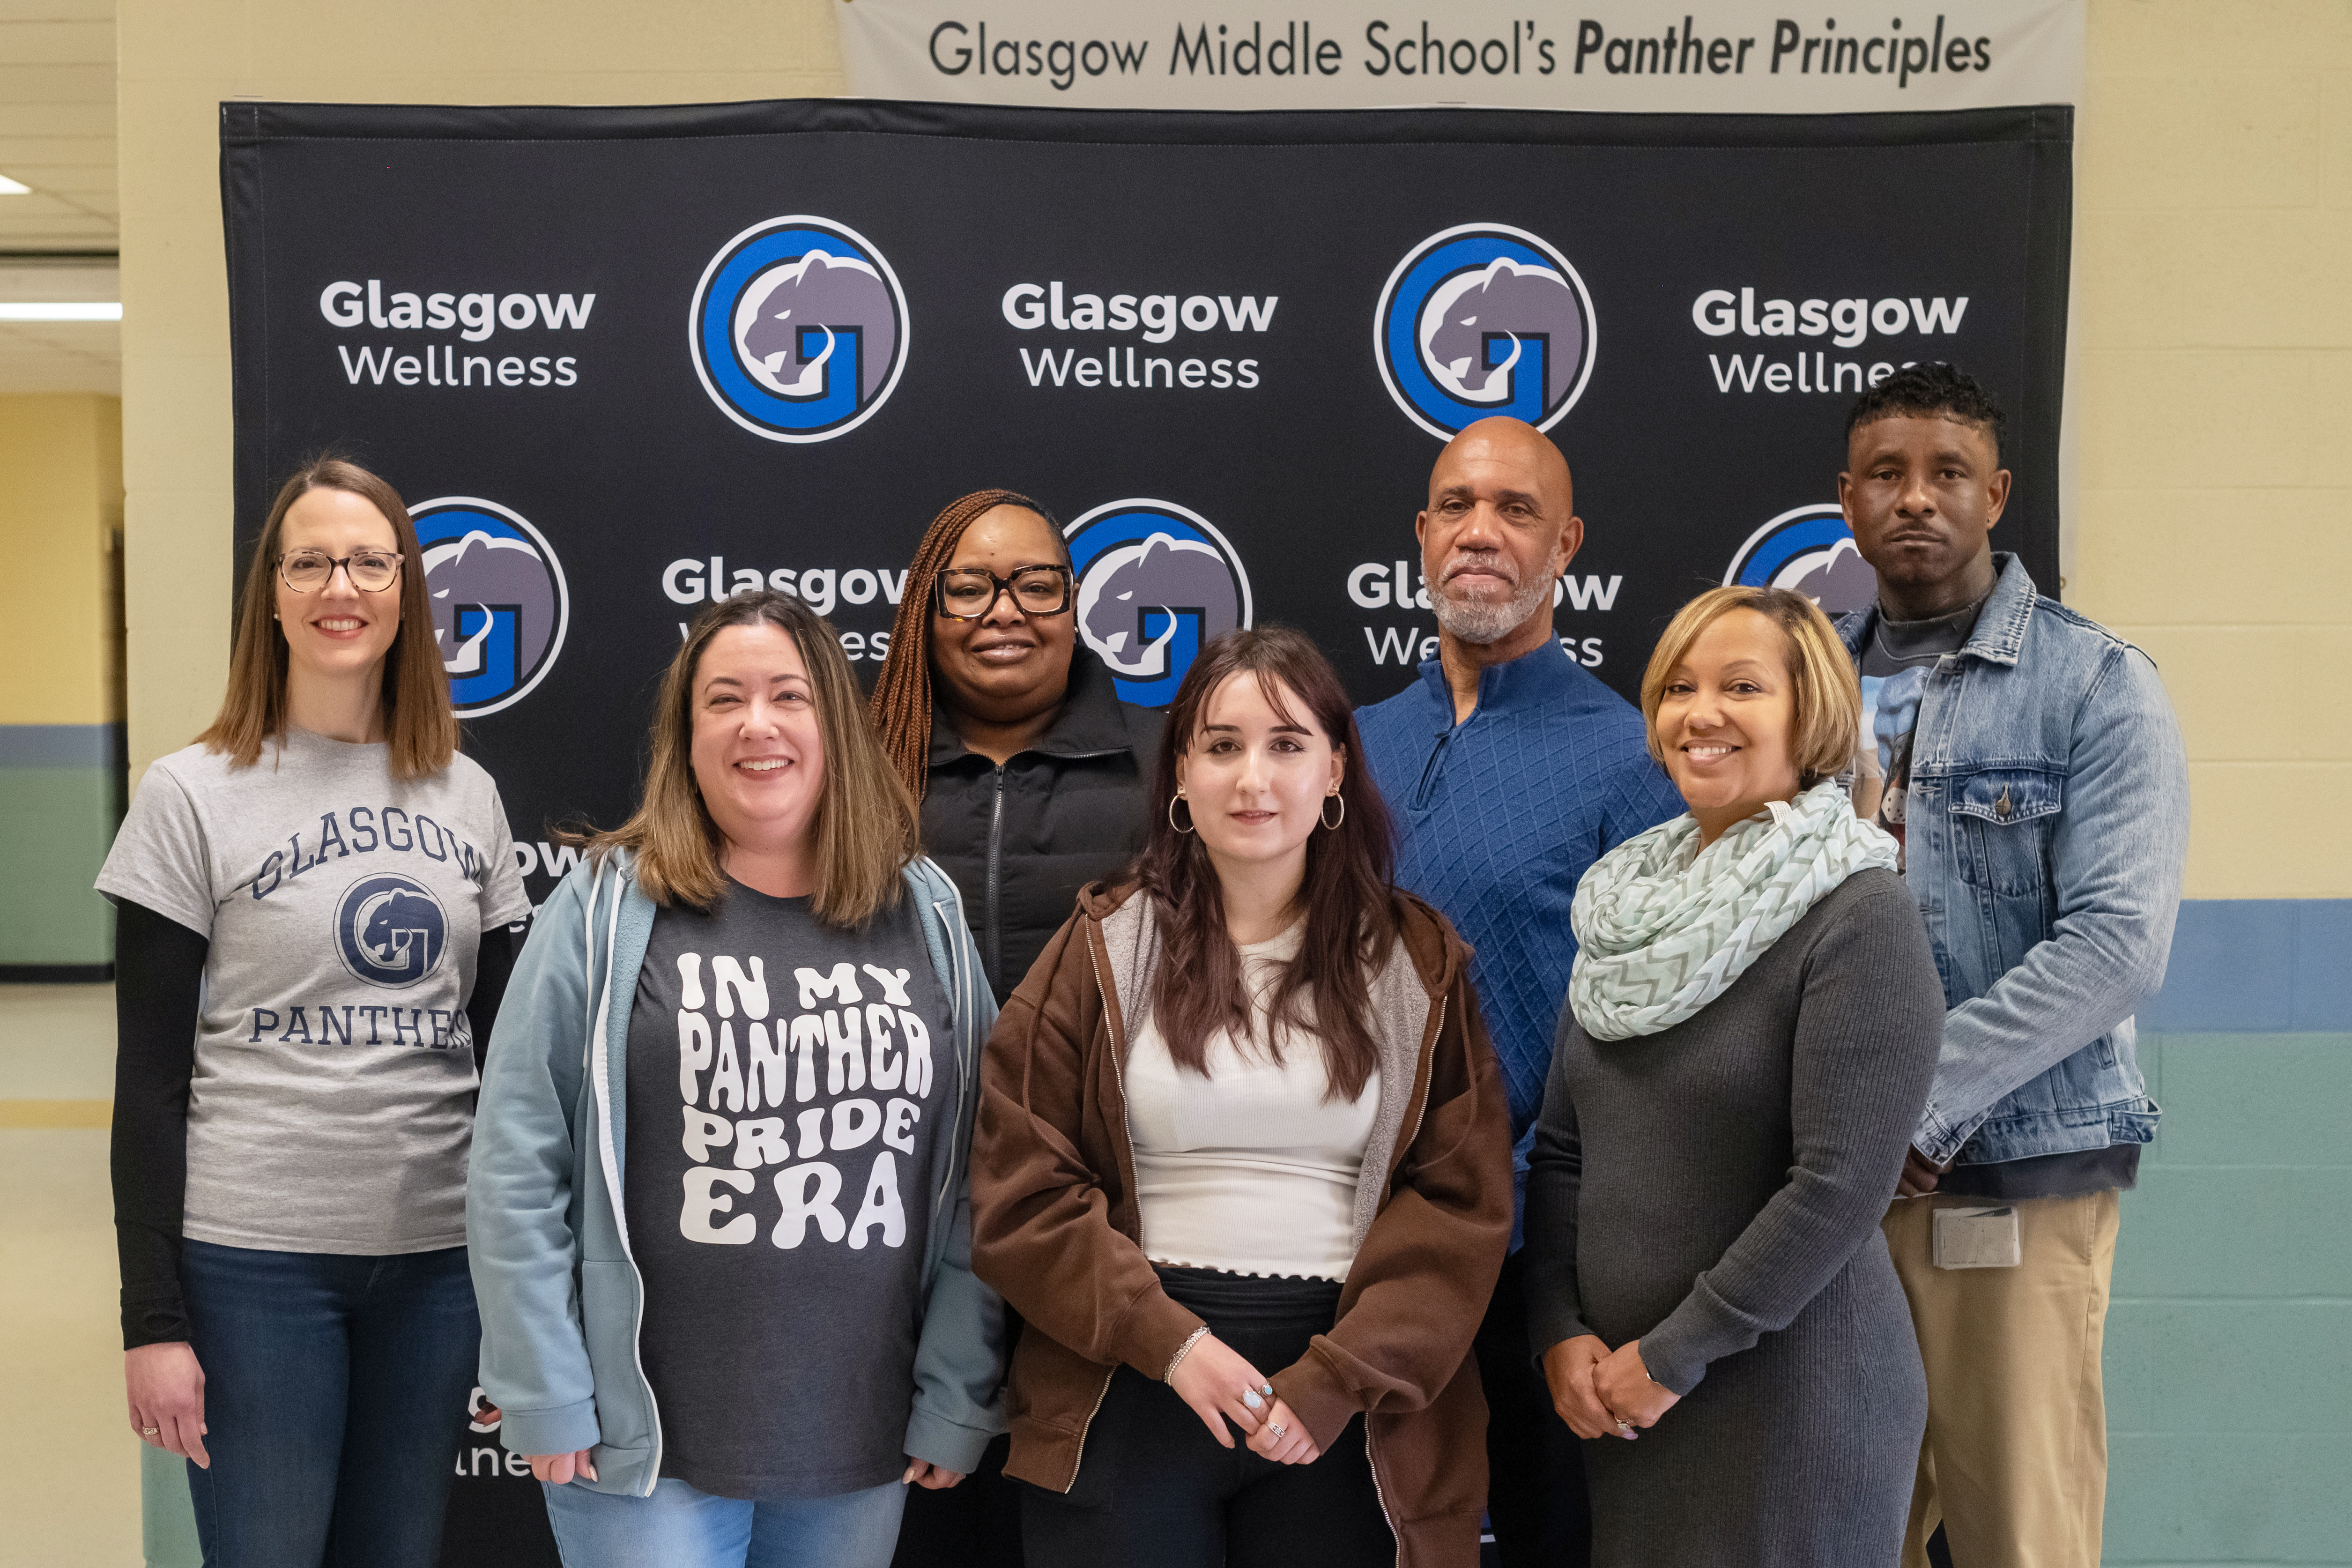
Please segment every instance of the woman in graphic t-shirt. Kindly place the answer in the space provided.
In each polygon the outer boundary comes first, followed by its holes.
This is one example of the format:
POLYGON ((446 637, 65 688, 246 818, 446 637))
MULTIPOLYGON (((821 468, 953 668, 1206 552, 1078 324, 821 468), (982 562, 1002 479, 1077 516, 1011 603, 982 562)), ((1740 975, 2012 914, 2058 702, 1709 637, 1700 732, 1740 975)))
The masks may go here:
POLYGON ((1024 1481, 1024 1543, 1032 1568, 1474 1565, 1486 1488, 1483 1401, 1469 1349, 1504 1258, 1513 1210, 1507 1108, 1468 978, 1468 951, 1441 915, 1391 886, 1390 827, 1338 678, 1315 645, 1293 630, 1227 633, 1204 647, 1178 689, 1155 773, 1156 822, 1132 876, 1091 888, 1011 999, 987 1053, 975 1172, 977 1268, 1025 1320, 1008 1386, 1013 1433, 1007 1474, 1024 1481))
POLYGON ((484 1326, 482 1386, 504 1414, 501 1440, 529 1457, 570 1568, 858 1567, 889 1562, 908 1482, 936 1488, 958 1483, 1000 1426, 1003 1306, 971 1273, 966 1175, 980 1046, 996 1015, 953 884, 917 850, 915 806, 866 726, 856 683, 832 627, 792 597, 761 591, 721 601, 704 611, 671 663, 657 705, 643 805, 556 889, 520 957, 483 1095, 467 1217, 484 1326))
POLYGON ((464 1250, 464 1189, 478 1061, 512 957, 508 927, 529 913, 497 787, 458 744, 417 538, 401 499, 382 479, 343 461, 306 465, 278 494, 247 572, 224 707, 197 743, 150 767, 97 885, 117 901, 119 1048, 112 1157, 130 1419, 145 1443, 185 1458, 206 1563, 244 1567, 432 1564, 472 1374, 478 1325, 464 1250))

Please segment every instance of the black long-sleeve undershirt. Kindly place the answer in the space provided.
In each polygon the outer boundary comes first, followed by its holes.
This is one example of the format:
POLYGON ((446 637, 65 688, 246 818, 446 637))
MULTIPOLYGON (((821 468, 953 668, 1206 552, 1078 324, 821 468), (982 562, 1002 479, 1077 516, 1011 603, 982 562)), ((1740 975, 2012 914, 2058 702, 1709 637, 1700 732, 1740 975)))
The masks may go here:
MULTIPOLYGON (((190 1338, 181 1289, 181 1251, 186 1171, 186 1120, 201 986, 210 943, 203 935, 133 901, 117 900, 116 984, 118 1041, 110 1165, 121 1289, 121 1310, 125 1349, 190 1338)), ((482 934, 472 991, 465 1007, 479 1067, 515 959, 512 936, 499 927, 482 934)))

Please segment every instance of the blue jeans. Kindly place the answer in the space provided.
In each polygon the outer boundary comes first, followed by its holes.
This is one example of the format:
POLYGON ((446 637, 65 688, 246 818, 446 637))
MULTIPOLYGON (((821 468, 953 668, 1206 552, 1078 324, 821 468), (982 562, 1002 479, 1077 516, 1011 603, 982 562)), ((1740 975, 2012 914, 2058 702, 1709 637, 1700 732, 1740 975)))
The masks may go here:
POLYGON ((650 1498, 615 1496, 576 1484, 543 1485, 548 1514, 566 1568, 887 1568, 896 1542, 907 1489, 898 1482, 829 1498, 755 1501, 713 1497, 676 1478, 659 1479, 650 1498))
POLYGON ((434 1568, 465 1405, 474 1383, 479 1332, 465 1247, 382 1257, 282 1252, 225 1247, 191 1240, 183 1245, 183 1285, 194 1352, 204 1373, 209 1469, 188 1465, 191 1497, 205 1563, 222 1568, 434 1568))

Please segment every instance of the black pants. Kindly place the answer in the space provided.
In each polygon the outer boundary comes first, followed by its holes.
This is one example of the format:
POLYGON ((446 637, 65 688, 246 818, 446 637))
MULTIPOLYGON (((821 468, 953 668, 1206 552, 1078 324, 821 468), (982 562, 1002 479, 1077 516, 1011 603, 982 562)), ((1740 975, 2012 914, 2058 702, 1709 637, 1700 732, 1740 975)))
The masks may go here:
POLYGON ((1010 1447, 1010 1436, 999 1436, 989 1444, 976 1470, 955 1488, 937 1490, 909 1486, 892 1568, 1022 1568, 1021 1496, 1024 1486, 1003 1474, 1010 1447))
POLYGON ((1488 1408, 1486 1440, 1489 1472, 1487 1513, 1503 1568, 1585 1568, 1591 1560, 1590 1514, 1580 1442, 1556 1413, 1530 1343, 1520 1253, 1507 1258, 1473 1346, 1488 1408))
MULTIPOLYGON (((1024 1485, 1024 1532, 1029 1568, 1387 1568, 1397 1552, 1370 1474, 1360 1415, 1312 1465, 1277 1466, 1247 1450, 1236 1434, 1234 1449, 1222 1448, 1171 1387, 1122 1365, 1092 1422, 1076 1481, 1067 1495, 1024 1485)), ((1200 1269, 1162 1268, 1159 1272, 1169 1295, 1200 1315, 1221 1340, 1268 1376, 1292 1364, 1334 1321, 1340 1287, 1334 1282, 1248 1278, 1200 1269)))

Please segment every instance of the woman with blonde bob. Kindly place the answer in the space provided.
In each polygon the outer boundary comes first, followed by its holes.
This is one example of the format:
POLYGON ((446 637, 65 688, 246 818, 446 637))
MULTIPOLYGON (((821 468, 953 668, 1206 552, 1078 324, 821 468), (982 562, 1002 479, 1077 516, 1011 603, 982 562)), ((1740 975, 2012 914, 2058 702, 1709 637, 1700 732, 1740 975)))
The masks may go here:
POLYGON ((1885 1564, 1899 1556, 1927 1404, 1906 1303, 1879 1227, 1924 1103, 1941 1038, 1943 995, 1917 911, 1896 872, 1894 841, 1856 816, 1836 776, 1853 754, 1861 703, 1851 660, 1812 602, 1788 591, 1726 586, 1686 605, 1658 644, 1641 688, 1650 744, 1690 808, 1603 856, 1579 884, 1570 919, 1580 945, 1531 1160, 1525 1219, 1529 1323, 1558 1411, 1587 1444, 1596 1564, 1885 1564))
POLYGON ((669 666, 655 716, 645 800, 627 823, 599 836, 542 910, 519 962, 483 1095, 467 1215, 483 1324, 481 1385, 503 1413, 501 1436, 542 1482, 557 1542, 571 1568, 854 1568, 889 1562, 908 1484, 954 1486, 1001 1426, 1002 1303, 971 1276, 966 1175, 980 1047, 996 1016, 952 882, 919 852, 913 804, 866 724, 856 685, 832 627, 792 596, 761 591, 706 608, 669 666))
POLYGON ((472 1385, 477 1316, 467 1277, 463 1206, 478 1063, 512 956, 508 926, 529 913, 497 787, 458 746, 416 535, 400 496, 380 476, 328 457, 307 463, 283 485, 259 533, 242 591, 227 689, 218 718, 196 742, 150 767, 97 885, 118 903, 118 1055, 112 1159, 130 1423, 152 1447, 183 1457, 208 1563, 430 1565, 459 1435, 453 1417, 472 1385))

